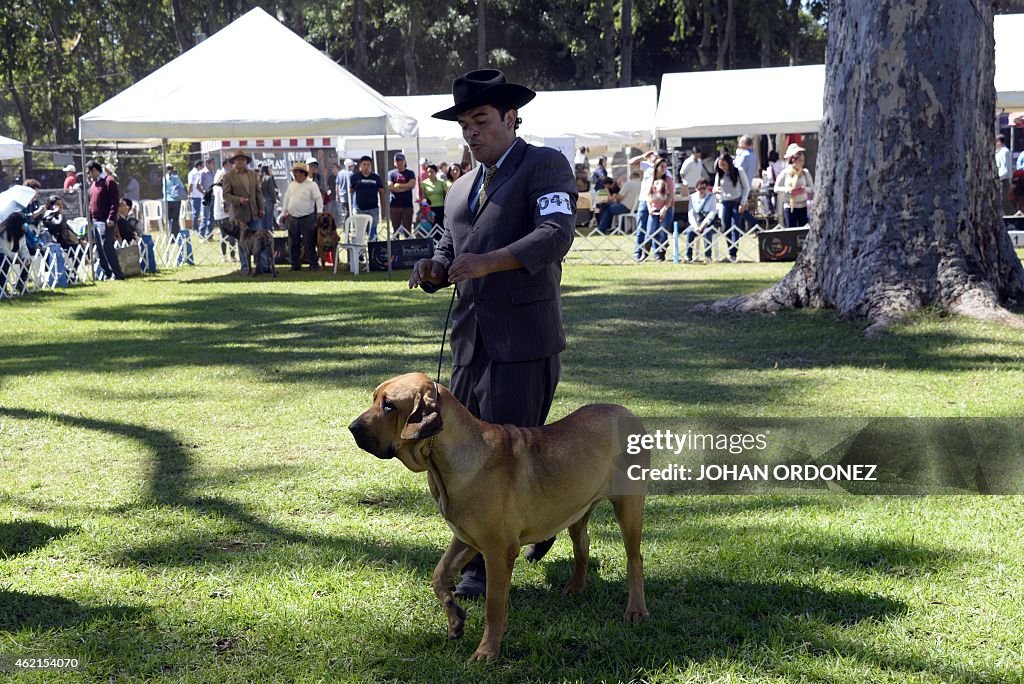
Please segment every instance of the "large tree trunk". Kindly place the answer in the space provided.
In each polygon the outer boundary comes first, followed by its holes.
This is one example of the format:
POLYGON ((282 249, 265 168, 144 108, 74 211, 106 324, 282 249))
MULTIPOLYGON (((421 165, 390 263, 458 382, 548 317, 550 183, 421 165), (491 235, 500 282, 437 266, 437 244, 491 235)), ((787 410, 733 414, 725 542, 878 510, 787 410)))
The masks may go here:
POLYGON ((951 312, 1024 327, 1024 319, 1008 312, 999 304, 1024 296, 1024 271, 1001 221, 1001 199, 993 165, 994 59, 992 3, 957 0, 939 4, 926 0, 849 0, 830 5, 825 97, 811 229, 803 251, 788 276, 764 292, 715 302, 710 308, 716 311, 772 312, 788 307, 831 307, 844 318, 865 317, 872 323, 866 332, 872 334, 917 309, 932 306, 951 312))
POLYGON ((630 87, 632 78, 632 50, 633 46, 632 25, 632 0, 622 0, 621 5, 621 21, 620 36, 621 66, 620 83, 621 87, 630 87))
POLYGON ((604 0, 602 10, 602 25, 603 29, 602 42, 602 88, 613 88, 617 85, 615 53, 614 6, 616 0, 604 0))
POLYGON ((176 41, 179 49, 179 53, 183 53, 192 47, 192 33, 182 0, 171 0, 172 18, 172 24, 176 41))
POLYGON ((486 67, 486 29, 485 0, 477 0, 477 69, 482 69, 486 67))

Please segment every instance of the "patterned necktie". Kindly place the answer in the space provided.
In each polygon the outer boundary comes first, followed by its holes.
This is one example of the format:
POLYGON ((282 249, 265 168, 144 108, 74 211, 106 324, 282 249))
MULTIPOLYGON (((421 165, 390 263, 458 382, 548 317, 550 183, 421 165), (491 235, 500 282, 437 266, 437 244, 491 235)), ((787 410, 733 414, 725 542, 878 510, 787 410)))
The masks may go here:
POLYGON ((497 165, 487 168, 478 196, 476 211, 478 212, 485 202, 487 197, 486 189, 496 173, 498 169, 497 165))

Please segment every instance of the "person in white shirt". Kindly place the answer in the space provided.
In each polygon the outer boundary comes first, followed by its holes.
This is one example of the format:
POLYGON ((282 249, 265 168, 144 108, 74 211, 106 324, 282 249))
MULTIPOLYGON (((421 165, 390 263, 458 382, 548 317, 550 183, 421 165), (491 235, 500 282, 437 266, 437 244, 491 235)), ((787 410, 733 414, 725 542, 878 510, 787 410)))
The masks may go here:
POLYGON ((699 234, 703 237, 705 252, 703 261, 710 262, 712 254, 711 246, 716 234, 715 228, 718 223, 718 213, 716 197, 710 192, 708 180, 701 179, 695 182, 696 191, 690 195, 688 216, 689 226, 687 234, 686 261, 693 261, 692 244, 699 234))
POLYGON ((198 231, 200 230, 202 218, 202 205, 203 193, 201 187, 201 178, 204 168, 203 162, 200 160, 195 162, 194 166, 189 172, 187 178, 187 187, 189 194, 192 221, 191 226, 193 230, 198 231))
POLYGON ((1002 202, 1004 213, 1010 213, 1009 206, 1009 193, 1012 176, 1012 166, 1011 162, 1012 156, 1011 150, 1006 145, 1006 137, 1001 134, 996 137, 995 154, 996 171, 1000 185, 1002 202))
POLYGON ((715 178, 714 191, 719 204, 719 212, 723 228, 726 232, 730 261, 735 262, 737 255, 737 248, 741 233, 737 226, 743 224, 747 201, 750 191, 750 183, 744 171, 736 166, 731 156, 724 152, 718 161, 718 170, 715 178))
POLYGON ((813 179, 809 171, 804 167, 805 161, 804 148, 794 143, 787 148, 785 155, 788 164, 777 180, 774 187, 775 192, 780 193, 783 201, 784 221, 785 227, 790 228, 806 226, 809 222, 808 209, 808 203, 813 197, 813 179))
POLYGON ((649 211, 646 199, 651 184, 654 167, 654 162, 658 157, 656 151, 650 149, 649 151, 628 160, 628 167, 639 164, 642 176, 635 213, 637 217, 637 229, 645 231, 649 216, 649 211))
POLYGON ((691 156, 684 161, 679 172, 679 176, 682 186, 683 196, 690 196, 695 192, 698 181, 705 177, 705 173, 702 160, 702 151, 700 147, 694 146, 691 151, 691 156))
POLYGON ((305 254, 311 270, 318 271, 318 260, 316 246, 317 217, 323 210, 323 197, 318 186, 310 179, 308 166, 304 163, 298 162, 293 165, 292 171, 294 180, 289 183, 282 204, 282 221, 287 225, 290 247, 291 269, 297 272, 301 267, 302 248, 305 247, 305 254))

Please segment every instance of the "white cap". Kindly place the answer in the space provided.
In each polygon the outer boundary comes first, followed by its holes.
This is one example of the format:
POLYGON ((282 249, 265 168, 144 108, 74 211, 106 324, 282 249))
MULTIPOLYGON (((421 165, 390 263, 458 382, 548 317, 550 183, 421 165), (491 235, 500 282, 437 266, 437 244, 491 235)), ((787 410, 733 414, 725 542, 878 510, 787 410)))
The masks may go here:
POLYGON ((305 162, 307 165, 310 164, 315 164, 319 165, 318 159, 315 157, 308 157, 305 162))
POLYGON ((77 171, 77 170, 74 164, 69 164, 62 168, 64 172, 73 173, 77 171))

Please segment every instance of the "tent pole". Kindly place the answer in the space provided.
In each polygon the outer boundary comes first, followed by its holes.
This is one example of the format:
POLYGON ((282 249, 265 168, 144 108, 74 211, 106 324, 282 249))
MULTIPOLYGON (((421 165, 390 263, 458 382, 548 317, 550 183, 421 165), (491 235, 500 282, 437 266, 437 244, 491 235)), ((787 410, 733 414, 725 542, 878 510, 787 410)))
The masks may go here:
POLYGON ((87 182, 88 175, 86 167, 85 147, 84 140, 80 140, 82 182, 80 186, 80 198, 82 214, 87 220, 86 229, 86 246, 88 258, 87 260, 89 272, 89 278, 90 282, 95 283, 95 266, 93 262, 93 227, 88 205, 87 182))
POLYGON ((169 223, 168 210, 166 196, 166 177, 167 155, 166 147, 167 145, 167 138, 162 138, 161 143, 162 156, 161 189, 162 217, 164 224, 163 229, 169 231, 169 223))
MULTIPOLYGON (((388 279, 390 280, 392 276, 392 265, 391 261, 392 253, 392 227, 390 221, 390 192, 385 193, 385 211, 388 217, 387 242, 387 247, 386 251, 388 279)), ((385 129, 384 138, 384 150, 385 154, 384 161, 386 166, 387 160, 390 156, 388 146, 387 135, 385 129)), ((383 216, 380 218, 383 220, 383 216)))

